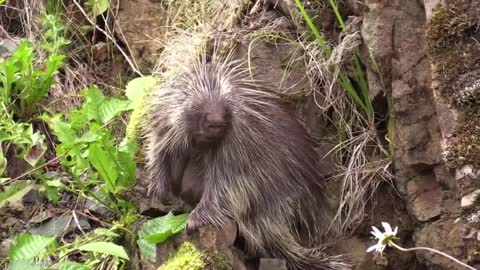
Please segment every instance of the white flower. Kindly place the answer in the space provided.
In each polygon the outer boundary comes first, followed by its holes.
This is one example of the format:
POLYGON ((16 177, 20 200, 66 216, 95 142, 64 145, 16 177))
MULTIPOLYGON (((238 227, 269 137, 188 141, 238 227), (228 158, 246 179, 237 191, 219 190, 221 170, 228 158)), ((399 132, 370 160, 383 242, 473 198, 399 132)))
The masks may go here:
POLYGON ((378 239, 378 243, 377 244, 372 246, 367 249, 367 252, 370 252, 374 250, 379 253, 382 254, 382 253, 385 248, 389 243, 389 242, 393 240, 398 231, 398 227, 395 227, 395 230, 392 230, 392 228, 389 223, 383 222, 382 223, 382 224, 385 230, 384 234, 377 228, 374 226, 372 226, 373 231, 371 231, 371 232, 376 239, 378 239))

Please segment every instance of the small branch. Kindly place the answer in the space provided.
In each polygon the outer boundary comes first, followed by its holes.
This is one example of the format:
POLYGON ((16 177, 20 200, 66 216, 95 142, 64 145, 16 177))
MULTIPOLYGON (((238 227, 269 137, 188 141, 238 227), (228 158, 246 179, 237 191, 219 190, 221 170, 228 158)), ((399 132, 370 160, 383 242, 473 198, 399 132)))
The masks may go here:
POLYGON ((127 61, 130 66, 134 71, 136 73, 140 76, 144 76, 143 75, 134 64, 128 56, 124 51, 118 44, 114 38, 104 30, 97 26, 88 16, 88 15, 78 2, 76 0, 72 0, 79 9, 89 23, 99 31, 103 33, 107 38, 111 40, 124 57, 127 61))
POLYGON ((38 167, 32 169, 12 179, 5 182, 4 185, 7 185, 11 183, 19 180, 33 173, 38 170, 43 168, 57 161, 65 155, 65 153, 62 154, 50 160, 44 164, 38 167))
POLYGON ((443 256, 454 261, 455 262, 469 269, 473 270, 477 270, 477 269, 470 266, 447 254, 437 250, 431 248, 425 247, 404 248, 391 241, 390 241, 389 244, 390 245, 400 250, 401 251, 407 252, 412 251, 429 251, 443 256))

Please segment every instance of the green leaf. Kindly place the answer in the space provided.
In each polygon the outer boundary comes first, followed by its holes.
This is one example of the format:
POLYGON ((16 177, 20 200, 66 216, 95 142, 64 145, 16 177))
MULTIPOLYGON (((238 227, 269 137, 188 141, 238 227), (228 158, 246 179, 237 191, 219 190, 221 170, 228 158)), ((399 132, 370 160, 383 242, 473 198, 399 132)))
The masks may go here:
POLYGON ((130 105, 131 101, 111 98, 106 98, 103 94, 97 87, 92 87, 83 92, 86 99, 85 105, 85 109, 87 112, 88 119, 97 121, 104 124, 112 119, 121 112, 128 110, 130 105))
POLYGON ((137 242, 138 245, 142 255, 152 262, 156 262, 156 245, 149 242, 145 239, 139 239, 137 242))
POLYGON ((106 123, 123 111, 128 110, 131 101, 126 100, 114 99, 104 101, 101 105, 100 103, 99 112, 98 110, 99 117, 102 123, 106 123))
POLYGON ((126 87, 126 93, 125 93, 129 100, 131 100, 133 104, 132 105, 136 104, 141 98, 144 93, 150 89, 156 86, 157 83, 157 79, 152 76, 145 76, 143 77, 135 78, 128 83, 126 87))
POLYGON ((117 171, 117 167, 112 157, 111 153, 108 153, 97 144, 91 144, 89 148, 89 152, 88 159, 90 162, 98 172, 107 185, 107 187, 112 193, 115 189, 115 185, 117 180, 118 175, 117 171))
POLYGON ((93 14, 95 17, 103 13, 108 9, 110 5, 110 1, 108 0, 90 0, 94 3, 90 3, 92 4, 92 8, 93 14))
POLYGON ((98 228, 94 230, 94 233, 97 235, 99 235, 111 237, 119 237, 119 235, 115 233, 110 230, 103 228, 98 228))
POLYGON ((4 157, 3 153, 3 149, 0 145, 0 176, 2 176, 6 169, 7 165, 7 159, 4 157))
POLYGON ((155 245, 162 242, 166 240, 172 236, 180 232, 185 228, 188 214, 182 214, 175 216, 171 211, 167 215, 150 220, 144 223, 138 233, 139 235, 139 240, 136 242, 139 246, 141 253, 150 260, 155 261, 155 245))
POLYGON ((82 129, 88 122, 88 116, 85 110, 74 110, 70 115, 70 124, 73 129, 78 130, 82 129))
POLYGON ((24 156, 24 160, 28 162, 33 168, 37 163, 43 156, 47 150, 47 146, 44 140, 45 136, 39 132, 38 131, 31 135, 32 145, 27 151, 24 156))
POLYGON ((128 149, 123 149, 128 151, 121 151, 119 151, 117 157, 120 171, 119 180, 119 184, 124 187, 127 187, 135 183, 136 177, 136 163, 134 158, 134 154, 127 150, 131 150, 129 147, 128 149))
POLYGON ((33 258, 39 255, 45 251, 45 249, 55 241, 55 237, 49 237, 40 235, 23 234, 16 236, 15 244, 11 248, 9 252, 9 257, 11 261, 20 260, 28 260, 33 258))
POLYGON ((59 270, 91 270, 91 268, 83 264, 78 263, 74 262, 66 261, 67 262, 63 262, 56 264, 56 265, 59 270))
POLYGON ((39 266, 34 264, 29 260, 14 260, 16 261, 12 261, 8 269, 9 270, 26 270, 24 269, 33 270, 41 270, 43 269, 39 266))
POLYGON ((5 191, 0 193, 0 207, 3 207, 7 202, 10 203, 20 202, 20 201, 26 193, 27 193, 33 188, 33 184, 29 181, 19 181, 15 183, 8 187, 7 187, 5 191))
POLYGON ((62 187, 64 187, 64 185, 60 180, 56 179, 57 180, 49 180, 45 181, 45 183, 47 186, 59 188, 62 187))
POLYGON ((96 133, 92 131, 87 131, 87 132, 83 134, 80 138, 76 139, 75 143, 88 143, 95 142, 99 137, 98 133, 96 133))
POLYGON ((126 259, 128 260, 129 258, 125 251, 123 247, 115 244, 114 243, 106 242, 98 241, 100 242, 94 242, 83 245, 77 248, 80 250, 85 251, 97 252, 100 253, 114 256, 126 259))
POLYGON ((51 129, 52 127, 53 132, 57 137, 59 141, 63 143, 63 144, 70 145, 74 144, 76 137, 76 133, 69 124, 61 120, 60 116, 56 115, 50 119, 51 129))
POLYGON ((98 113, 100 105, 105 99, 105 97, 101 91, 96 87, 91 87, 87 89, 82 93, 86 100, 84 104, 84 108, 87 113, 87 118, 90 120, 97 120, 99 123, 100 121, 99 113, 98 113))

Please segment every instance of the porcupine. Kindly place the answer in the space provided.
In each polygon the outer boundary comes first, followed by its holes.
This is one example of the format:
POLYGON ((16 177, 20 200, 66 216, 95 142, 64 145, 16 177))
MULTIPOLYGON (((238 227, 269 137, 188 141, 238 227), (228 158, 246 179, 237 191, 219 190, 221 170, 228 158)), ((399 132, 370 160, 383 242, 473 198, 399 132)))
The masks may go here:
POLYGON ((190 213, 187 223, 187 230, 191 231, 208 224, 219 227, 232 220, 237 223, 239 233, 246 243, 249 253, 286 259, 289 269, 334 270, 351 269, 341 256, 327 256, 320 247, 316 247, 318 240, 327 233, 332 217, 323 183, 324 177, 318 172, 317 163, 318 157, 304 127, 290 112, 281 98, 260 82, 251 79, 248 72, 239 61, 214 55, 208 59, 205 55, 196 59, 192 65, 160 85, 153 94, 147 115, 146 144, 147 169, 150 174, 150 189, 154 194, 167 199, 182 192, 182 179, 186 170, 190 181, 198 175, 198 188, 190 203, 196 205, 190 213))

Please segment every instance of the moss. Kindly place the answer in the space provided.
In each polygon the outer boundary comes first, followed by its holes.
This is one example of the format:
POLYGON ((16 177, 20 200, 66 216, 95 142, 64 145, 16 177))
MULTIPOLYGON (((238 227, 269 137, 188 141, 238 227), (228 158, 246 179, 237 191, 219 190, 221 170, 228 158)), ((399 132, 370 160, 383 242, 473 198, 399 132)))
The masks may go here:
POLYGON ((476 104, 475 99, 472 103, 472 98, 476 98, 477 94, 471 91, 473 85, 480 77, 476 76, 462 77, 462 80, 457 80, 464 74, 471 73, 471 71, 480 68, 480 51, 477 41, 480 36, 480 4, 478 1, 462 0, 453 0, 445 7, 438 5, 434 10, 432 16, 427 26, 427 52, 436 68, 438 86, 440 94, 450 101, 450 104, 455 105, 476 104))
POLYGON ((205 256, 208 264, 213 266, 214 269, 223 270, 227 270, 232 268, 231 261, 228 255, 225 253, 217 251, 209 251, 211 252, 206 252, 205 256))
POLYGON ((156 270, 201 270, 205 269, 205 264, 202 258, 202 254, 198 250, 193 243, 189 242, 184 242, 180 247, 173 257, 172 257, 163 264, 156 270))
POLYGON ((458 168, 465 165, 470 164, 476 168, 480 168, 480 112, 471 110, 465 114, 465 118, 459 126, 455 129, 454 137, 449 140, 449 146, 444 153, 444 157, 446 165, 452 168, 458 168))

